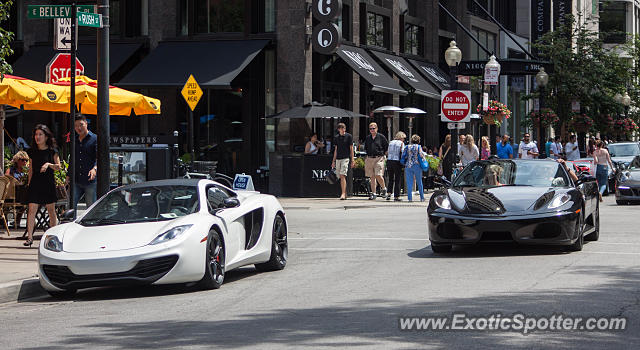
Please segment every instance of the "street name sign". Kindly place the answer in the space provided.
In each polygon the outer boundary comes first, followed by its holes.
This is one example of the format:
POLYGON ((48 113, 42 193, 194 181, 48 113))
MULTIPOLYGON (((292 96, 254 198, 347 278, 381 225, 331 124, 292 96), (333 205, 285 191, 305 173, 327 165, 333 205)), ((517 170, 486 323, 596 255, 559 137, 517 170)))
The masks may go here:
MULTIPOLYGON (((71 18, 54 18, 54 50, 62 51, 66 51, 71 50, 72 41, 71 32, 71 18)), ((77 41, 78 31, 76 31, 76 49, 77 47, 77 41)))
POLYGON ((181 91, 182 95, 193 112, 203 94, 202 90, 193 76, 191 74, 186 83, 181 91))
MULTIPOLYGON (((46 67, 46 81, 51 83, 55 83, 59 81, 59 79, 71 76, 71 54, 67 53, 57 53, 54 57, 46 67)), ((76 58, 76 76, 84 74, 84 67, 82 63, 76 58)))
POLYGON ((471 100, 471 92, 467 90, 443 90, 441 96, 441 121, 448 122, 470 122, 471 100))
POLYGON ((77 15, 78 24, 79 26, 83 26, 97 28, 101 28, 103 27, 102 22, 102 15, 100 14, 82 12, 78 12, 77 15))
MULTIPOLYGON (((28 5, 27 17, 31 19, 42 19, 65 18, 71 18, 71 5, 28 5)), ((91 13, 95 12, 96 5, 77 5, 77 12, 86 12, 91 13)))

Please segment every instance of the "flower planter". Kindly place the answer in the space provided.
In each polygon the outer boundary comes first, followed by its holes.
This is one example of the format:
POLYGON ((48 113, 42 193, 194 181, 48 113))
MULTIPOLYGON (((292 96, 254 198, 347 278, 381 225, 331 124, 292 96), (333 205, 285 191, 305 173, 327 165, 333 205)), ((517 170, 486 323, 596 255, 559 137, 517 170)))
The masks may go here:
POLYGON ((501 124, 504 118, 504 114, 499 113, 501 114, 487 114, 483 115, 483 122, 488 125, 494 125, 501 124))

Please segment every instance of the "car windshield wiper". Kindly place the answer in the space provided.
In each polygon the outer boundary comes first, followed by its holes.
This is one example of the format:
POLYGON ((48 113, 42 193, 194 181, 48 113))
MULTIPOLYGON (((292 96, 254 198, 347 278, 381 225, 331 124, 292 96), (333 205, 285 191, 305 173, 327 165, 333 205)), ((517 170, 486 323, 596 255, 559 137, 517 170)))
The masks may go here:
POLYGON ((126 220, 122 220, 110 218, 100 218, 98 219, 85 219, 81 221, 81 224, 95 225, 106 224, 104 225, 123 224, 128 222, 126 220))

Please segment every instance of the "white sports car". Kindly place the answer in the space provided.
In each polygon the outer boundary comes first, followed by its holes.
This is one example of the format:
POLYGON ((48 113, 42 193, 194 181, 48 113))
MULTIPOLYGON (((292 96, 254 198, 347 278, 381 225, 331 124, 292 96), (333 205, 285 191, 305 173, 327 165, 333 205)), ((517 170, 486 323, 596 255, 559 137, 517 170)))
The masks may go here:
POLYGON ((52 295, 58 297, 71 296, 77 289, 101 286, 140 284, 165 284, 198 282, 205 289, 218 289, 223 282, 225 272, 238 267, 253 264, 259 271, 278 270, 285 268, 288 253, 287 232, 284 210, 275 197, 254 192, 234 191, 211 180, 173 179, 148 182, 120 187, 109 192, 74 221, 56 226, 45 232, 39 248, 39 273, 41 285, 52 295))

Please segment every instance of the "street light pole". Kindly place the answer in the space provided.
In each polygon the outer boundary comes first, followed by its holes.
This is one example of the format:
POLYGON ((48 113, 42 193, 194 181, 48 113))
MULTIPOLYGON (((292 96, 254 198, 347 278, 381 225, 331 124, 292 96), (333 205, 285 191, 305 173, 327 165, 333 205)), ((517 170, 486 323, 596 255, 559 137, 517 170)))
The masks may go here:
POLYGON ((109 59, 109 0, 98 0, 98 13, 102 15, 103 27, 97 29, 97 78, 98 82, 97 117, 98 130, 97 145, 97 196, 98 198, 107 193, 110 188, 110 165, 109 161, 110 151, 110 137, 109 86, 110 82, 109 59))
MULTIPOLYGON (((540 110, 541 114, 544 107, 544 102, 545 88, 548 83, 548 75, 545 71, 544 67, 541 67, 539 72, 536 74, 535 78, 536 82, 539 87, 540 91, 540 96, 539 100, 540 106, 540 110)), ((542 120, 539 120, 538 146, 541 150, 544 143, 544 132, 542 124, 542 120)))
MULTIPOLYGON (((445 61, 449 67, 450 73, 451 86, 456 90, 458 89, 457 81, 456 77, 457 73, 457 67, 461 60, 462 56, 461 50, 457 46, 455 41, 451 41, 450 46, 445 52, 445 61)), ((452 130, 452 146, 453 158, 454 160, 452 166, 454 171, 458 161, 458 131, 457 127, 452 130)))

